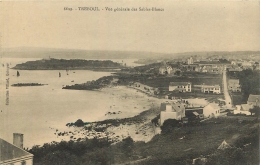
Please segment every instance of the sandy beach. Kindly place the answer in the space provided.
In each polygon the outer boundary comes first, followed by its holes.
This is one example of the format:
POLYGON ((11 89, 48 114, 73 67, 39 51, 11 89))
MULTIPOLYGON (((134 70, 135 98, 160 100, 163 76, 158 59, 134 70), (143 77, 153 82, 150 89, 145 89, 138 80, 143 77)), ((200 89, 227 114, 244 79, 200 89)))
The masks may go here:
MULTIPOLYGON (((160 112, 160 104, 167 101, 170 102, 175 102, 179 100, 161 99, 154 97, 148 95, 133 88, 122 86, 116 86, 118 87, 105 88, 100 90, 100 92, 104 93, 110 97, 110 100, 114 100, 114 102, 104 102, 108 108, 108 110, 100 120, 84 127, 68 127, 65 129, 54 132, 58 139, 63 140, 82 140, 86 138, 90 139, 95 138, 101 139, 104 138, 113 143, 116 143, 129 136, 133 138, 134 141, 142 141, 147 142, 151 140, 155 134, 161 133, 160 127, 155 127, 150 121, 157 116, 160 112), (105 124, 99 124, 103 121, 109 121, 105 124), (116 121, 117 125, 113 125, 112 121, 116 121)), ((200 98, 201 99, 195 98, 197 99, 185 99, 194 106, 199 106, 208 104, 207 100, 200 98)))
POLYGON ((160 112, 159 107, 162 101, 163 103, 167 99, 160 99, 153 97, 147 95, 135 89, 122 86, 116 86, 118 87, 107 88, 101 89, 100 92, 105 93, 111 98, 109 99, 115 101, 109 103, 105 102, 104 104, 109 104, 109 108, 108 110, 101 119, 104 120, 108 120, 110 119, 117 120, 120 124, 115 126, 110 124, 106 125, 97 125, 97 123, 83 127, 68 127, 64 129, 56 131, 58 130, 52 128, 57 138, 61 140, 79 140, 87 138, 91 139, 95 137, 99 139, 100 138, 106 138, 113 143, 118 142, 127 137, 130 136, 132 137, 134 141, 143 141, 147 142, 152 139, 154 135, 160 132, 158 128, 156 128, 152 125, 151 120, 160 112), (95 131, 93 128, 105 128, 105 130, 101 132, 95 131), (146 111, 149 113, 143 114, 139 113, 146 111), (129 104, 125 104, 125 100, 129 100, 126 102, 129 104), (92 130, 87 129, 91 126, 92 130), (121 103, 118 99, 123 101, 121 103))

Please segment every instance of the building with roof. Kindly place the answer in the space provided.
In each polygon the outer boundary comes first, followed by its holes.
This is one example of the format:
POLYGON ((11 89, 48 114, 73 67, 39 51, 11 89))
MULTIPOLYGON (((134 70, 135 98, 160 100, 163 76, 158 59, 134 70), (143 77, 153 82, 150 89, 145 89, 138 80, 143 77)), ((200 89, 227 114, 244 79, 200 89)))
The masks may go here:
POLYGON ((184 117, 185 117, 185 106, 183 104, 176 102, 178 103, 173 103, 165 102, 167 103, 162 103, 160 109, 161 110, 160 117, 160 125, 162 126, 165 120, 169 119, 173 119, 180 120, 184 117))
POLYGON ((249 105, 256 106, 260 106, 260 95, 256 95, 250 94, 248 98, 247 104, 249 105))
POLYGON ((172 70, 173 70, 171 66, 167 65, 163 65, 165 66, 161 66, 159 69, 159 74, 163 74, 162 75, 166 74, 170 74, 172 70))
POLYGON ((182 68, 183 71, 192 72, 199 72, 200 70, 200 68, 198 64, 184 64, 183 63, 182 68))
POLYGON ((194 61, 192 57, 191 57, 187 59, 187 64, 189 65, 194 63, 194 61))
POLYGON ((218 85, 202 85, 201 90, 202 93, 207 93, 220 94, 221 93, 220 86, 218 85))
POLYGON ((232 91, 233 92, 241 92, 241 87, 239 81, 239 79, 229 79, 228 82, 228 90, 232 91))
POLYGON ((218 117, 220 114, 220 108, 218 104, 214 103, 210 103, 203 108, 203 113, 204 117, 209 118, 214 117, 218 117))
POLYGON ((253 109, 253 105, 243 104, 239 105, 236 105, 236 109, 232 112, 235 114, 240 114, 251 115, 250 111, 249 111, 252 107, 253 109))
POLYGON ((182 92, 180 93, 185 92, 191 92, 191 82, 170 82, 169 87, 169 91, 173 91, 182 92))
POLYGON ((3 165, 33 165, 33 155, 30 153, 24 150, 23 149, 23 134, 14 133, 13 136, 13 144, 10 143, 0 138, 0 164, 3 165))

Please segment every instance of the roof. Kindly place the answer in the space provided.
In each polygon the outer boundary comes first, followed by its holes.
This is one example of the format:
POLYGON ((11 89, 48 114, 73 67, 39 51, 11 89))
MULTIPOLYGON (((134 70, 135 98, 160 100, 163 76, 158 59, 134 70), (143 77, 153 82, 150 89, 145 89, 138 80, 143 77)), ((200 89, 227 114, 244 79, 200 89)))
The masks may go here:
POLYGON ((228 70, 231 72, 243 71, 241 70, 243 69, 238 68, 232 68, 228 70))
POLYGON ((220 86, 218 85, 203 85, 202 88, 220 88, 220 86))
POLYGON ((223 150, 227 148, 231 148, 231 146, 224 140, 218 148, 219 149, 223 150))
POLYGON ((179 103, 176 103, 172 105, 173 109, 177 112, 179 112, 185 110, 185 108, 183 104, 179 103))
POLYGON ((218 104, 214 103, 210 103, 206 106, 205 107, 209 106, 213 108, 214 109, 219 109, 220 108, 218 104))
POLYGON ((191 82, 170 82, 170 84, 168 85, 172 86, 185 85, 191 84, 191 82))
POLYGON ((252 108, 252 106, 247 104, 241 104, 241 110, 246 110, 246 111, 252 108))
POLYGON ((170 103, 166 102, 168 103, 161 103, 161 107, 160 110, 164 111, 162 110, 166 110, 166 105, 171 105, 172 106, 172 110, 178 112, 184 110, 185 110, 185 108, 183 104, 179 103, 170 103))
POLYGON ((192 113, 196 116, 199 116, 199 113, 195 112, 192 113))
POLYGON ((260 95, 254 95, 250 94, 248 98, 248 102, 254 102, 259 101, 260 97, 260 95))
POLYGON ((229 79, 228 82, 231 83, 239 83, 239 79, 229 79))
POLYGON ((27 152, 24 150, 4 140, 0 138, 0 165, 2 161, 3 161, 19 158, 26 156, 34 156, 31 153, 27 152))

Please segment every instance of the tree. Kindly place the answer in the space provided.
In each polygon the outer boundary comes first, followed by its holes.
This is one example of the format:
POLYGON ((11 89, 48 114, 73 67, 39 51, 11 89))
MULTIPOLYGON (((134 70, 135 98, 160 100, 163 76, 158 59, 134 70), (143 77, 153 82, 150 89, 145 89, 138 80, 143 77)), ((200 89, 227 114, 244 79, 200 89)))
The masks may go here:
POLYGON ((132 138, 129 136, 128 137, 122 140, 122 148, 123 154, 124 152, 126 156, 129 157, 132 155, 133 150, 134 146, 134 142, 132 138))
POLYGON ((255 116, 259 116, 260 114, 260 107, 258 106, 254 106, 253 108, 249 109, 249 111, 251 114, 251 116, 254 112, 255 116))
POLYGON ((161 127, 162 133, 166 133, 171 132, 174 128, 178 126, 179 122, 178 120, 174 119, 167 119, 167 121, 166 119, 161 127))
POLYGON ((74 155, 69 152, 65 151, 54 151, 56 152, 51 152, 47 154, 47 155, 43 157, 43 160, 44 164, 61 165, 76 165, 80 164, 78 160, 77 156, 74 155))
POLYGON ((178 69, 175 73, 175 75, 180 76, 181 75, 181 71, 179 70, 178 69))

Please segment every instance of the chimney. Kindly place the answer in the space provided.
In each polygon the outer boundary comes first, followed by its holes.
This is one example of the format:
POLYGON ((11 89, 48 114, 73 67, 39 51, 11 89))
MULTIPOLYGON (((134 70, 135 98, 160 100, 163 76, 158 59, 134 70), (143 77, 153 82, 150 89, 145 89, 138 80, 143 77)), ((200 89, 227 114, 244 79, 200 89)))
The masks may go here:
POLYGON ((13 133, 13 144, 18 147, 22 149, 23 149, 23 134, 19 133, 13 133))

